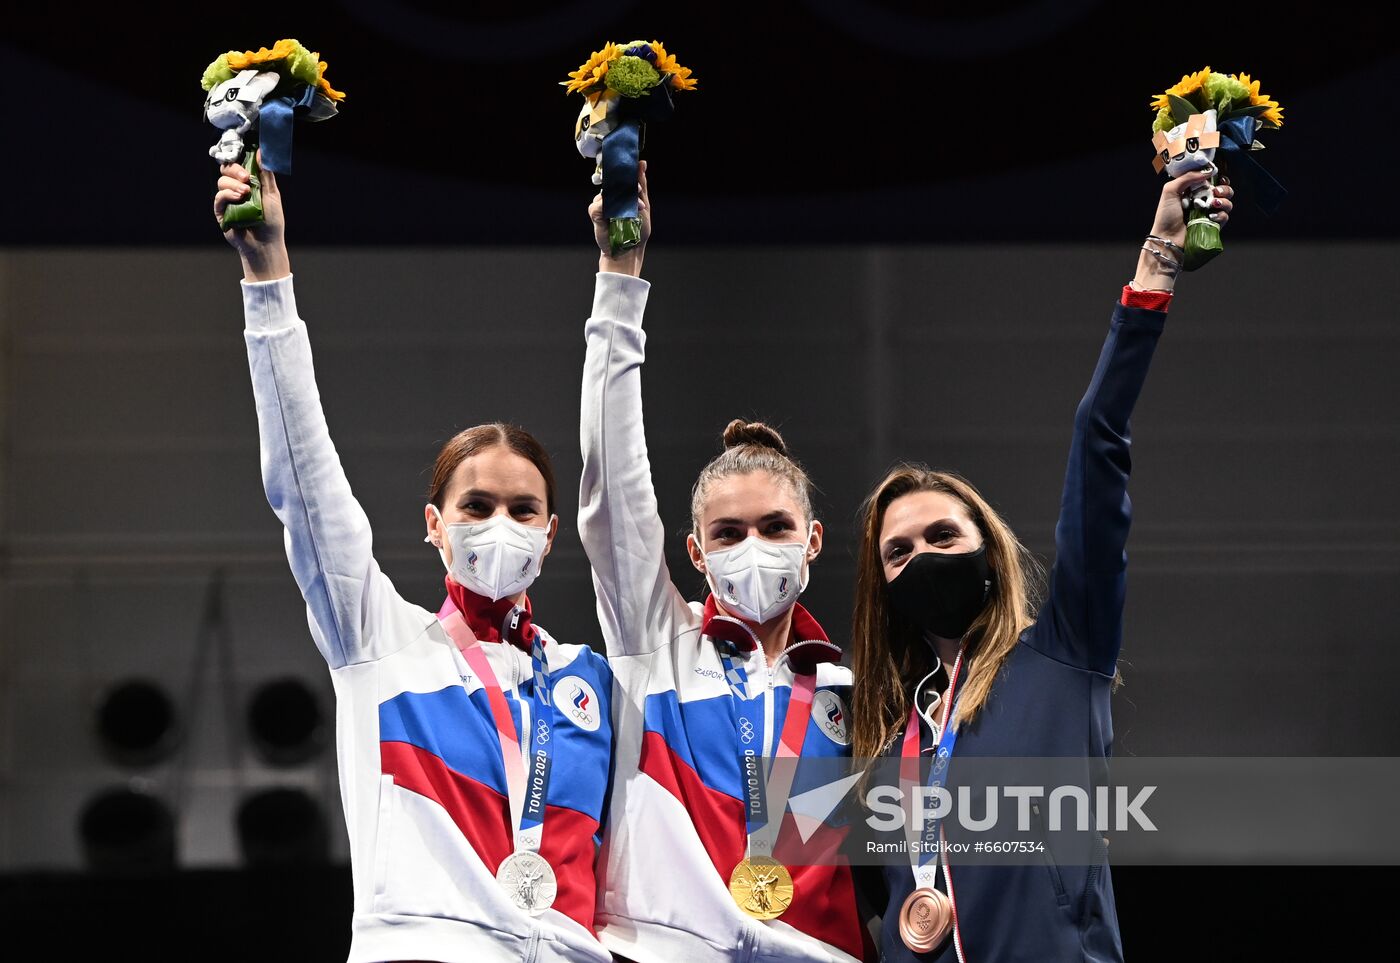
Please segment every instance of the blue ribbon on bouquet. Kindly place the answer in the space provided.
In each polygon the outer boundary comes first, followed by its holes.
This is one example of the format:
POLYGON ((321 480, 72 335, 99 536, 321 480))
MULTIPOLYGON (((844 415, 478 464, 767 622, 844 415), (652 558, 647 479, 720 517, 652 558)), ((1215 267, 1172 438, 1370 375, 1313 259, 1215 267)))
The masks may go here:
POLYGON ((258 125, 262 168, 278 173, 290 173, 292 168, 292 131, 294 119, 312 105, 317 94, 316 89, 310 85, 303 85, 298 95, 285 95, 265 100, 260 109, 258 125))
POLYGON ((1251 198, 1265 214, 1272 216, 1287 195, 1287 189, 1252 157, 1251 147, 1256 129, 1255 117, 1246 115, 1232 118, 1219 126, 1221 140, 1218 150, 1226 155, 1230 178, 1234 181, 1242 183, 1251 198))
POLYGON ((617 109, 622 113, 616 128, 604 138, 602 145, 602 189, 604 213, 610 219, 638 217, 638 178, 643 125, 647 122, 667 119, 674 110, 668 78, 640 98, 623 97, 617 109))

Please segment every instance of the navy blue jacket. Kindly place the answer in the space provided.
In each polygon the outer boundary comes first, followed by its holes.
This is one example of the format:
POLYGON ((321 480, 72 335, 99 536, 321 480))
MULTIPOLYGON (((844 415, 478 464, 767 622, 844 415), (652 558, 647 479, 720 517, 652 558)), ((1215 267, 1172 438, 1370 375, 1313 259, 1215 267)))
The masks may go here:
MULTIPOLYGON (((1117 305, 1093 378, 1077 410, 1056 534, 1056 554, 1046 601, 1004 665, 978 718, 958 734, 949 773, 951 786, 958 783, 958 760, 974 757, 1077 757, 1084 760, 1081 785, 1092 785, 1113 747, 1110 693, 1121 642, 1130 505, 1126 489, 1130 468, 1129 417, 1143 385, 1166 312, 1117 305)), ((1048 852, 1032 865, 952 865, 953 888, 964 963, 1044 963, 1048 961, 1119 961, 1123 956, 1107 859, 1096 833, 1097 858, 1062 865, 1048 852)), ((912 954, 899 939, 899 910, 915 883, 907 857, 878 869, 887 890, 880 945, 882 961, 958 961, 952 938, 928 954, 912 954)), ((942 821, 948 840, 975 838, 960 830, 956 818, 942 821)), ((921 746, 931 749, 931 731, 923 725, 921 746)), ((958 692, 967 684, 967 664, 959 672, 958 692)), ((940 870, 937 887, 946 891, 946 879, 940 870)), ((889 752, 899 754, 899 740, 889 752)))

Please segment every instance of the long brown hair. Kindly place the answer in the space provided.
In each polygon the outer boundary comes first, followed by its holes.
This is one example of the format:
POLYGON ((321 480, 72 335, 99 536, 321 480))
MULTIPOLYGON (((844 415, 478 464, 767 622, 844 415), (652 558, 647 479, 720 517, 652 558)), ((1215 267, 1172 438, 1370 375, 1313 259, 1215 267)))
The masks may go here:
POLYGON ((496 422, 476 426, 457 433, 442 446, 435 461, 427 494, 428 501, 442 509, 446 487, 456 469, 466 459, 491 447, 502 446, 530 461, 542 474, 546 487, 548 512, 554 515, 556 486, 552 465, 546 450, 534 436, 523 428, 512 424, 496 422))
POLYGON ((967 680, 959 690, 954 724, 961 728, 973 722, 988 699, 994 680, 1023 632, 1034 621, 1034 597, 1041 579, 1041 567, 1003 520, 972 484, 956 474, 907 463, 896 466, 864 501, 860 515, 863 534, 859 557, 851 642, 853 649, 853 753, 857 758, 878 756, 901 731, 908 717, 915 685, 937 665, 937 655, 924 641, 920 630, 891 611, 878 541, 888 506, 903 495, 924 491, 937 491, 959 501, 982 535, 993 579, 992 596, 967 633, 964 660, 968 662, 967 680))

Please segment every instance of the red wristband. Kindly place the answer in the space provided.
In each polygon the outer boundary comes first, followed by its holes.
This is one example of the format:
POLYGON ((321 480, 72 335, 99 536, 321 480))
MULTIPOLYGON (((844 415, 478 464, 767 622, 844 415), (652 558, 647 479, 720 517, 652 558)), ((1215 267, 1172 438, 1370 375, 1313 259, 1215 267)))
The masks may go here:
POLYGON ((1120 303, 1128 307, 1136 307, 1167 312, 1172 298, 1172 292, 1166 291, 1140 291, 1132 289, 1129 285, 1124 285, 1120 303))

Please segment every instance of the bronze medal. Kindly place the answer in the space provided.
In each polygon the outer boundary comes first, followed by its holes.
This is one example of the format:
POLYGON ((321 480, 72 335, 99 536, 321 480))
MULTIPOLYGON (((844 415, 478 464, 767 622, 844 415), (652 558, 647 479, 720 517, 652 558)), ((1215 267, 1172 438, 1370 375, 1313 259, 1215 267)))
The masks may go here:
POLYGON ((942 943, 952 929, 953 920, 951 902, 945 893, 933 888, 921 887, 914 890, 905 900, 899 913, 899 931, 902 940, 911 951, 918 953, 928 952, 942 943))
POLYGON ((779 862, 763 855, 743 859, 735 868, 728 883, 731 896, 742 911, 754 919, 767 920, 777 918, 790 907, 794 894, 794 886, 789 870, 779 862))

